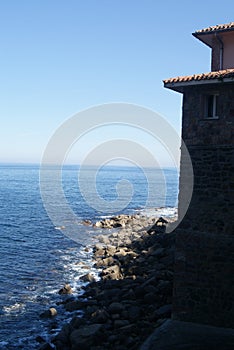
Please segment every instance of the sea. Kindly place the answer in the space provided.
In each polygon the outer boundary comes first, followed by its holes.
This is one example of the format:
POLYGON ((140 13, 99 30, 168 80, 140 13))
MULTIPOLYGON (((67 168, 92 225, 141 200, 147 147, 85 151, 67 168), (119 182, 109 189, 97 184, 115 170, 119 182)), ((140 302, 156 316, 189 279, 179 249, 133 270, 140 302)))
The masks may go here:
MULTIPOLYGON (((48 341, 61 329, 62 325, 72 318, 72 314, 65 314, 60 304, 66 297, 59 295, 58 292, 66 282, 71 285, 76 295, 82 294, 83 283, 78 278, 90 271, 98 276, 98 271, 93 267, 92 256, 92 245, 95 241, 95 237, 100 233, 100 229, 83 225, 82 220, 89 220, 93 223, 106 217, 122 213, 131 214, 138 213, 158 217, 162 216, 166 217, 175 216, 177 212, 178 182, 179 175, 176 168, 155 169, 151 168, 143 169, 133 166, 105 166, 98 169, 94 167, 88 167, 82 170, 84 176, 79 177, 80 167, 75 165, 65 165, 61 170, 61 185, 67 205, 76 219, 69 223, 69 218, 65 218, 58 224, 51 216, 42 193, 40 165, 16 164, 1 164, 0 169, 0 349, 16 350, 20 349, 31 350, 40 348, 39 336, 48 341), (58 315, 52 319, 40 318, 41 313, 53 306, 58 310, 58 315), (118 185, 124 180, 125 185, 131 186, 131 191, 118 191, 118 185), (69 235, 69 227, 73 227, 73 234, 69 235), (108 203, 101 210, 100 203, 108 203), (118 206, 113 205, 118 199, 118 206), (95 178, 95 194, 93 183, 95 178), (99 205, 97 198, 101 198, 99 205)), ((61 212, 58 202, 53 202, 54 208, 61 212)), ((53 168, 47 180, 53 182, 53 168)))

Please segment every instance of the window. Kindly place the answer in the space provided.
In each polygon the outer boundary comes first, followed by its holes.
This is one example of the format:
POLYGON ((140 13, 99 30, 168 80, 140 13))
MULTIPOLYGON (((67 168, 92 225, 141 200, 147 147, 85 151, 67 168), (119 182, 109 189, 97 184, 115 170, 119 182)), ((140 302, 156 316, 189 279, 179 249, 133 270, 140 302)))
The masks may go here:
POLYGON ((218 111, 219 99, 219 95, 217 94, 210 94, 204 96, 204 114, 205 118, 212 119, 218 118, 218 111))

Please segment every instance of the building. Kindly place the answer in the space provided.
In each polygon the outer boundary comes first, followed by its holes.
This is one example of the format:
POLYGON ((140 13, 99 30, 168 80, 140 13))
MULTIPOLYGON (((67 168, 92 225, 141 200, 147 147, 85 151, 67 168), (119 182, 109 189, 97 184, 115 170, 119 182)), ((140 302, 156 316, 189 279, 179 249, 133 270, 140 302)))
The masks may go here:
MULTIPOLYGON (((187 147, 192 161, 194 177, 194 185, 192 198, 187 212, 177 230, 173 312, 173 318, 179 320, 203 323, 225 327, 234 327, 234 321, 234 269, 234 246, 233 242, 234 228, 234 108, 234 22, 223 25, 219 25, 196 31, 193 35, 211 48, 211 72, 167 79, 163 81, 165 87, 183 94, 182 137, 187 147)), ((187 160, 182 146, 181 153, 181 171, 180 178, 179 211, 180 216, 186 195, 186 186, 188 185, 187 160)))

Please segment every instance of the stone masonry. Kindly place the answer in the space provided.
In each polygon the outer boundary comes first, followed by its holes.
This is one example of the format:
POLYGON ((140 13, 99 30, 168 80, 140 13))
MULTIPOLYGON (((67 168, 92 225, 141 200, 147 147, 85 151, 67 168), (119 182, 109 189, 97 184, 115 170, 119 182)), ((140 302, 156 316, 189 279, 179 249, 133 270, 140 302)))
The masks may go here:
MULTIPOLYGON (((234 69, 225 70, 193 76, 172 78, 164 81, 165 87, 183 93, 182 137, 191 157, 194 177, 194 184, 192 198, 187 213, 177 229, 173 302, 173 320, 186 321, 207 324, 220 327, 234 328, 234 208, 234 128, 233 124, 234 116, 234 69), (208 102, 212 115, 207 115, 208 102)), ((181 217, 183 204, 186 199, 187 187, 191 185, 188 169, 189 160, 182 144, 181 151, 181 159, 179 205, 179 215, 181 217)), ((216 27, 212 29, 205 29, 206 35, 215 35, 216 27)), ((228 25, 234 38, 234 23, 228 25)), ((213 60, 218 57, 217 50, 213 47, 213 60)))
MULTIPOLYGON (((202 95, 207 91, 207 86, 189 88, 184 94, 183 113, 183 138, 189 151, 193 165, 194 179, 194 186, 192 199, 188 210, 177 232, 175 276, 174 285, 173 312, 174 319, 211 324, 217 326, 234 327, 234 306, 233 301, 234 289, 234 244, 233 239, 234 227, 234 143, 232 122, 234 105, 234 85, 227 87, 220 85, 219 89, 220 93, 219 98, 220 110, 223 117, 215 120, 204 119, 200 113, 202 109, 201 100, 202 95)), ((179 200, 183 201, 184 190, 184 183, 186 183, 186 171, 187 163, 182 150, 181 163, 180 195, 179 200)))

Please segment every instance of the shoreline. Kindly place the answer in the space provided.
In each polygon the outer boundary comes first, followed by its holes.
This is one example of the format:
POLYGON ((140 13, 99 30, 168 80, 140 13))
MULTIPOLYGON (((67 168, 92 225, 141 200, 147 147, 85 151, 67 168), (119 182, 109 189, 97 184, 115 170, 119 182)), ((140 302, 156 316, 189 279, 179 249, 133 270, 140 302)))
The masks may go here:
MULTIPOLYGON (((170 317, 171 312, 175 233, 165 233, 166 227, 177 219, 170 217, 165 219, 160 218, 157 222, 157 218, 140 214, 130 215, 121 215, 104 219, 94 224, 94 226, 102 229, 102 233, 94 237, 98 242, 92 246, 94 265, 99 272, 100 280, 96 280, 95 276, 90 272, 80 278, 80 280, 89 283, 83 287, 83 294, 72 298, 72 290, 62 293, 71 297, 61 302, 64 307, 64 319, 66 323, 66 312, 71 313, 72 321, 64 325, 59 333, 48 343, 42 343, 39 350, 48 350, 53 349, 62 350, 91 349, 95 350, 110 349, 122 350, 127 349, 138 349, 152 332, 170 317)), ((50 318, 54 320, 57 312, 51 310, 50 318)))

